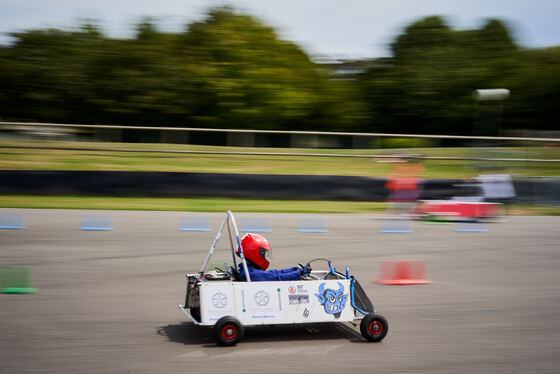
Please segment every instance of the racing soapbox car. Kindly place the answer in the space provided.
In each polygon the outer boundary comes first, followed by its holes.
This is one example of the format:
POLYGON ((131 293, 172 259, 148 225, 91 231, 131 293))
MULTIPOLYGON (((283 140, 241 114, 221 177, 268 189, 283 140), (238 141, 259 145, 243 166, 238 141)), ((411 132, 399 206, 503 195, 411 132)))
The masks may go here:
POLYGON ((324 260, 328 265, 328 270, 314 270, 304 279, 296 281, 279 281, 251 282, 239 234, 233 214, 228 211, 219 229, 216 237, 198 274, 186 274, 187 279, 185 304, 178 307, 193 324, 204 326, 213 326, 214 336, 219 345, 230 346, 235 345, 243 336, 245 326, 347 322, 355 326, 360 325, 361 333, 366 340, 373 342, 381 341, 388 333, 388 323, 384 317, 376 313, 373 305, 356 279, 350 275, 347 267, 344 275, 335 269, 330 260, 316 259, 309 262, 324 260), (215 268, 207 271, 209 261, 225 228, 227 229, 232 255, 232 265, 225 264, 220 268, 215 268), (236 248, 240 248, 239 255, 246 277, 242 278, 237 269, 236 248))

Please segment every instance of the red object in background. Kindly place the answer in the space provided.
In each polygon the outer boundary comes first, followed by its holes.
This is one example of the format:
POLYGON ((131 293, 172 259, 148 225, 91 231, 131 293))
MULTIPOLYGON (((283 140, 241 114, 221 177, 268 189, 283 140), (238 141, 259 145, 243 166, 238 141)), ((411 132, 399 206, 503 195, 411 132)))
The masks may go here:
POLYGON ((390 195, 387 201, 396 202, 412 202, 416 201, 419 195, 419 186, 420 180, 414 177, 390 177, 385 186, 390 191, 390 195))
POLYGON ((417 190, 420 180, 414 177, 391 177, 386 184, 386 188, 387 188, 393 191, 404 190, 417 190))
POLYGON ((449 201, 445 200, 439 201, 422 201, 417 208, 417 213, 422 215, 447 216, 477 218, 484 218, 496 216, 499 212, 500 203, 476 202, 449 201))
POLYGON ((380 278, 375 282, 384 285, 411 285, 428 284, 433 283, 425 278, 426 274, 426 268, 425 261, 421 260, 400 260, 396 261, 382 261, 380 265, 380 278))

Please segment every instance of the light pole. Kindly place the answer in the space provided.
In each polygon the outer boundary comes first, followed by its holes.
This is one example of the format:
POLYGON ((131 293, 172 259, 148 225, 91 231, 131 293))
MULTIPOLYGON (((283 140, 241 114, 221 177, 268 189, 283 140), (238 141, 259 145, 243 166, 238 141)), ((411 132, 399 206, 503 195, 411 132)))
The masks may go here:
POLYGON ((503 101, 507 99, 510 95, 509 89, 499 88, 497 89, 478 89, 473 92, 472 96, 475 101, 475 105, 473 117, 473 122, 475 135, 481 135, 498 136, 502 121, 503 101), (480 121, 489 125, 487 128, 480 128, 480 121), (481 109, 485 109, 485 113, 480 113, 481 109), (477 120, 477 113, 479 117, 477 120))
MULTIPOLYGON (((478 89, 474 91, 472 95, 474 100, 473 121, 473 135, 480 136, 498 136, 502 125, 503 107, 503 101, 507 99, 510 95, 510 90, 503 88, 498 88, 494 89, 478 89)), ((491 141, 473 141, 473 147, 480 147, 479 153, 486 153, 483 148, 498 145, 491 141)), ((480 165, 479 168, 484 169, 492 168, 492 165, 480 165)))

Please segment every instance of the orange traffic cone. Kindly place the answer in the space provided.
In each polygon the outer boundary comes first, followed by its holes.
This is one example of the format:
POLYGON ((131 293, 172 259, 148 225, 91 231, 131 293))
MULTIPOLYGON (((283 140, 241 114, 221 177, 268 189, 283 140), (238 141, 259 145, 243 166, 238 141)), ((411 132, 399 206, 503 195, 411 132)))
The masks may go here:
POLYGON ((384 285, 409 285, 428 284, 433 283, 425 278, 426 268, 424 260, 399 260, 397 261, 382 261, 380 268, 380 279, 375 282, 384 285))

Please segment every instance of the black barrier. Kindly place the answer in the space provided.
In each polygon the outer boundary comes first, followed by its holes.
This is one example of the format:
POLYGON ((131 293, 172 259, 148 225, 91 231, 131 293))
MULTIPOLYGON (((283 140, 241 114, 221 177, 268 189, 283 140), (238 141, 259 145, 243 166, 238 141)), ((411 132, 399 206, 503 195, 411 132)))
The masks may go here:
MULTIPOLYGON (((259 199, 310 200, 386 201, 389 191, 385 188, 386 179, 382 178, 347 176, 241 174, 149 172, 105 171, 46 171, 0 170, 0 193, 5 194, 102 196, 185 197, 219 197, 259 199)), ((514 184, 517 195, 514 200, 522 203, 560 202, 560 181, 541 181, 515 180, 514 184)), ((458 186, 464 181, 457 179, 433 179, 423 181, 421 188, 421 199, 448 199, 459 194, 458 186)))
POLYGON ((158 172, 76 171, 15 171, 5 170, 0 172, 0 193, 9 194, 74 195, 103 196, 141 196, 164 197, 223 197, 257 199, 333 200, 384 201, 388 192, 384 189, 385 180, 381 178, 342 176, 274 175, 246 174, 188 173, 158 172))
POLYGON ((523 179, 515 180, 514 183, 517 195, 515 199, 517 203, 550 205, 556 205, 560 204, 560 178, 556 177, 534 177, 531 179, 523 179))

